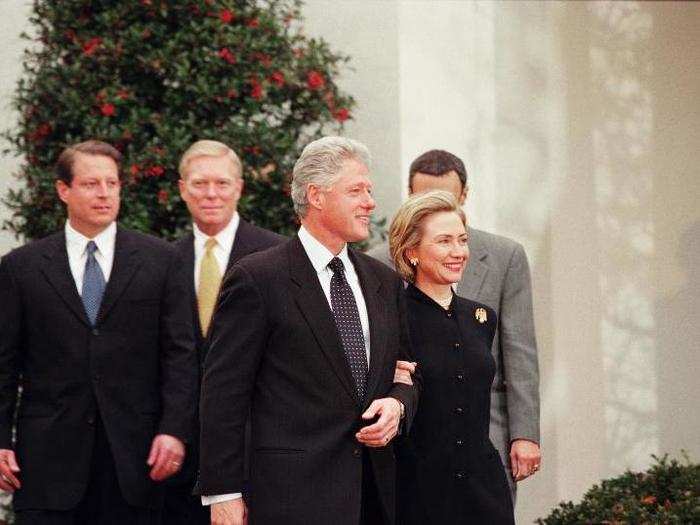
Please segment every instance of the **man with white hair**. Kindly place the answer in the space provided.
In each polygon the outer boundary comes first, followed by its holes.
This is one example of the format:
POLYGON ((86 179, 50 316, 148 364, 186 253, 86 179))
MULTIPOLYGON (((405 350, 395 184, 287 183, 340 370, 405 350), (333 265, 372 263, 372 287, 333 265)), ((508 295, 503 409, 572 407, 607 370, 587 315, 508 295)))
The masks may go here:
POLYGON ((297 238, 239 261, 226 279, 212 323, 201 394, 201 449, 199 488, 205 503, 211 503, 213 524, 240 524, 249 519, 256 524, 394 524, 395 463, 392 442, 402 424, 408 425, 416 408, 421 378, 414 374, 413 385, 392 382, 397 359, 411 361, 400 278, 381 263, 349 248, 346 244, 367 238, 371 214, 375 206, 369 174, 369 152, 361 143, 340 137, 326 137, 308 144, 293 169, 292 198, 301 223, 297 238), (252 425, 250 500, 241 499, 244 473, 244 426, 249 414, 252 425))
MULTIPOLYGON (((284 237, 249 223, 238 216, 237 205, 243 189, 242 164, 237 154, 224 143, 212 140, 199 140, 192 144, 182 155, 179 166, 179 189, 192 217, 193 225, 192 232, 179 239, 175 244, 188 270, 189 296, 198 360, 201 370, 206 350, 205 340, 223 277, 233 264, 246 255, 269 248, 284 241, 284 237)), ((198 440, 199 426, 197 421, 194 438, 189 444, 183 468, 177 476, 168 481, 162 522, 169 525, 208 525, 210 521, 209 508, 202 506, 200 498, 192 494, 196 479, 198 463, 198 440)))

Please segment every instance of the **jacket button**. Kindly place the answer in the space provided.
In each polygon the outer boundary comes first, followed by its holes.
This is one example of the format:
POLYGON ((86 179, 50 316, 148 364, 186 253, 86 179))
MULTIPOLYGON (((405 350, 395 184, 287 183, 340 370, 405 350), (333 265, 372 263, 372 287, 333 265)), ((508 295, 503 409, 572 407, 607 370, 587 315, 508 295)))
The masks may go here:
POLYGON ((454 343, 454 347, 455 349, 459 349, 460 348, 460 344, 461 343, 458 342, 454 343))
POLYGON ((464 374, 462 373, 458 373, 456 376, 457 381, 461 381, 460 382, 464 380, 464 374))
POLYGON ((95 328, 92 329, 92 334, 96 336, 98 336, 100 333, 99 329, 95 328))
POLYGON ((460 480, 465 478, 466 475, 464 471, 458 471, 455 473, 455 477, 460 480))
POLYGON ((462 446, 464 444, 463 440, 459 439, 455 441, 457 446, 462 446))
POLYGON ((88 425, 93 426, 95 423, 95 418, 93 417, 89 417, 87 421, 88 425))
POLYGON ((359 448, 354 448, 353 451, 353 456, 356 458, 360 458, 362 454, 361 449, 359 448))
POLYGON ((96 373, 94 374, 93 375, 93 380, 97 382, 98 381, 100 380, 100 375, 96 373))
POLYGON ((455 412, 457 415, 461 415, 464 411, 462 407, 457 407, 456 409, 455 407, 455 412))

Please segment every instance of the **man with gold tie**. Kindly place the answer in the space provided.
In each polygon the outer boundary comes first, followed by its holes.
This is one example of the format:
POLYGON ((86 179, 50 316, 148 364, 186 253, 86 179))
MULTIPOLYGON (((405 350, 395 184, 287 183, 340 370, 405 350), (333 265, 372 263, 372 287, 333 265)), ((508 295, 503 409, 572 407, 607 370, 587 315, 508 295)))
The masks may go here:
MULTIPOLYGON (((211 140, 200 140, 191 145, 183 155, 179 165, 180 180, 179 187, 182 198, 186 203, 193 220, 193 231, 175 243, 191 272, 191 300, 200 368, 204 360, 206 350, 205 341, 223 277, 229 267, 245 255, 264 250, 283 241, 284 237, 253 225, 241 219, 237 211, 237 205, 243 189, 242 164, 236 153, 224 143, 211 140)), ((189 447, 186 462, 179 476, 171 481, 167 492, 163 523, 174 524, 209 524, 209 508, 202 506, 200 498, 191 495, 196 478, 198 459, 198 442, 196 438, 189 447)), ((198 435, 198 423, 194 433, 198 435)))

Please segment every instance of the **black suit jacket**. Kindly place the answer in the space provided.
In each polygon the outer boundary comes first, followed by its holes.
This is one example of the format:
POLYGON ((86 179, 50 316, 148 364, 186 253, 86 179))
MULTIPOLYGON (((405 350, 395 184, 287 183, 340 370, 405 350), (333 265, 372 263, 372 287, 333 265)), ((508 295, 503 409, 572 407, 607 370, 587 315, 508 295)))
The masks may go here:
MULTIPOLYGON (((233 267, 222 289, 219 306, 214 315, 200 401, 201 429, 200 492, 206 495, 240 492, 243 486, 244 425, 250 409, 252 433, 250 522, 258 524, 359 524, 363 454, 354 434, 363 424, 360 416, 372 400, 390 395, 404 402, 408 424, 416 408, 421 374, 414 375, 415 387, 393 383, 396 359, 411 359, 402 292, 403 284, 394 272, 368 256, 349 250, 363 290, 370 323, 370 362, 366 402, 360 405, 334 319, 314 269, 298 237, 285 243, 245 258, 233 267)), ((392 445, 368 450, 381 502, 388 516, 394 516, 395 456, 392 445)))
MULTIPOLYGON (((227 265, 226 272, 230 271, 233 265, 243 257, 250 254, 267 249, 288 239, 287 238, 265 229, 259 227, 240 219, 227 265)), ((206 350, 205 340, 201 332, 193 271, 195 265, 194 238, 193 233, 188 233, 174 243, 186 268, 189 298, 192 309, 192 322, 200 364, 203 364, 206 350)))
MULTIPOLYGON (((243 257, 252 253, 258 252, 284 242, 287 238, 270 231, 251 224, 241 219, 238 226, 227 264, 226 272, 230 271, 233 265, 243 257)), ((206 341, 201 332, 194 278, 195 255, 194 250, 194 233, 189 233, 174 243, 179 253, 185 267, 187 275, 188 298, 191 306, 192 322, 200 366, 198 378, 198 386, 201 381, 201 371, 206 353, 206 341)), ((193 427, 194 441, 190 447, 181 472, 171 480, 171 484, 188 484, 191 490, 195 482, 198 469, 198 446, 199 420, 195 417, 195 423, 193 427)))
POLYGON ((166 433, 187 441, 192 427, 197 365, 189 310, 185 302, 184 273, 173 248, 157 238, 118 228, 113 265, 95 328, 90 325, 69 267, 64 232, 58 233, 10 252, 0 263, 0 448, 12 448, 11 432, 20 378, 23 391, 17 414, 16 452, 21 470, 22 488, 14 494, 15 508, 69 509, 81 500, 88 483, 96 418, 101 418, 109 440, 122 492, 130 505, 156 506, 161 489, 148 478, 147 456, 154 434, 166 433))

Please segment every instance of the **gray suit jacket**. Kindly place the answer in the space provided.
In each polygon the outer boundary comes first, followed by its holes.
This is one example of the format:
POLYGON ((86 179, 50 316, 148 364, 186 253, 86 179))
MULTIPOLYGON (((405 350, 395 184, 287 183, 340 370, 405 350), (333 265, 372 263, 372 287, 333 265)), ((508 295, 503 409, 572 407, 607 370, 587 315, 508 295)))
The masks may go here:
MULTIPOLYGON (((498 326, 493 343, 492 351, 496 364, 496 373, 492 387, 490 437, 507 466, 511 440, 522 438, 539 443, 539 376, 532 306, 531 282, 528 261, 523 247, 513 240, 476 229, 470 228, 470 260, 457 289, 457 294, 468 299, 484 303, 496 311, 499 318, 498 326)), ((386 243, 369 250, 368 254, 394 268, 386 243)))

